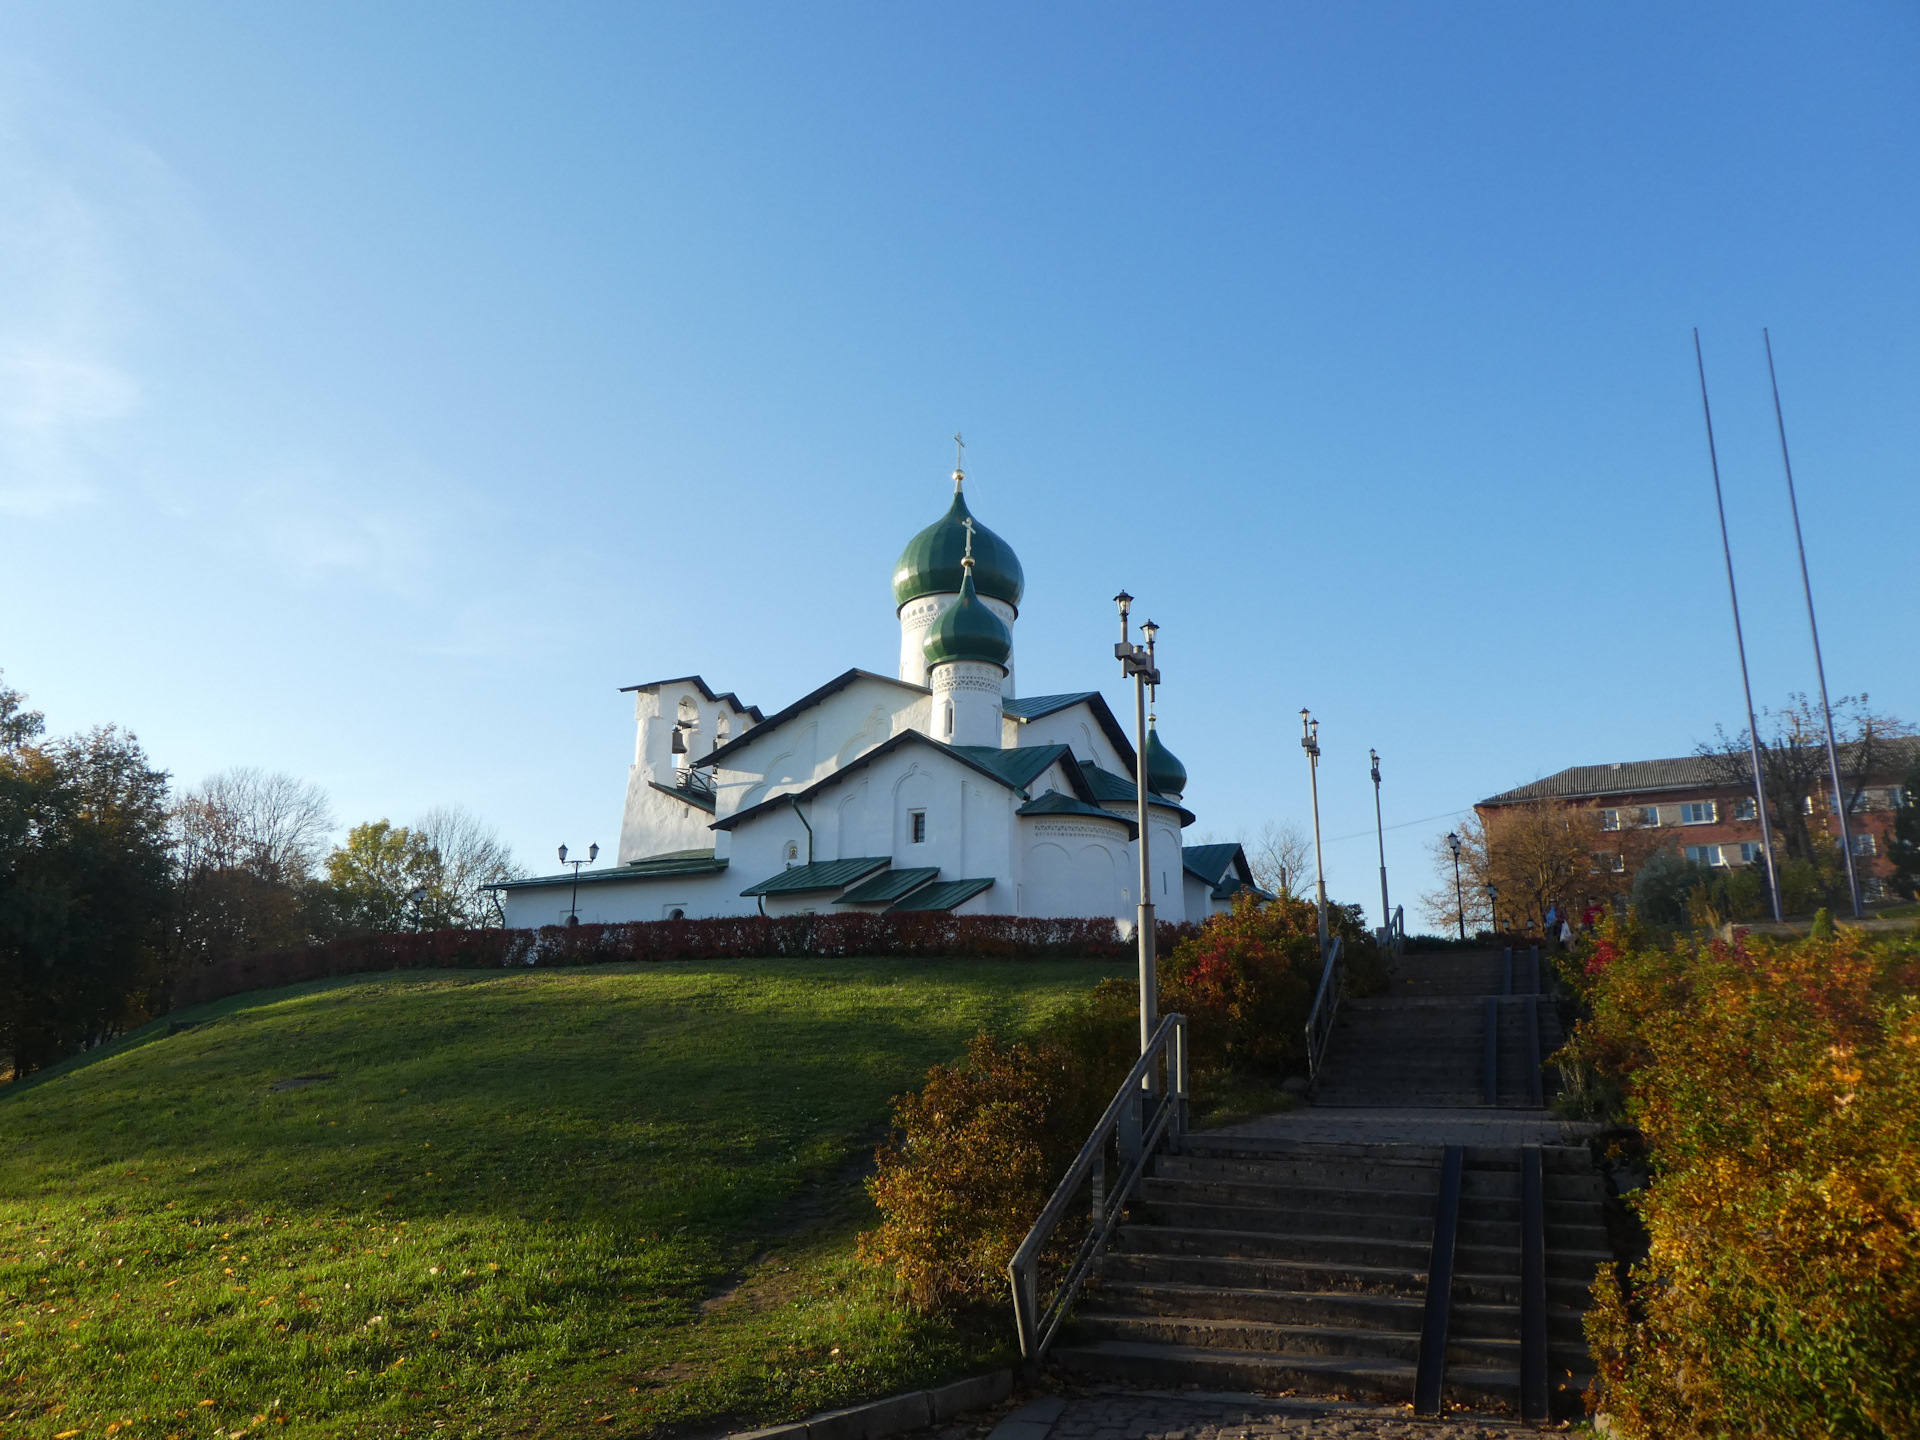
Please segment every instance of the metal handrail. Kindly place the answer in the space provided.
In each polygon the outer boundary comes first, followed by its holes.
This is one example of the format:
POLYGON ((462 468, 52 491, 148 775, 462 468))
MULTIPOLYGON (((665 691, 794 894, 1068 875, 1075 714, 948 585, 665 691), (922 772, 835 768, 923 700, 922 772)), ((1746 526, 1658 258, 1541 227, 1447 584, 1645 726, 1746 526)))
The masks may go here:
POLYGON ((1318 991, 1305 1026, 1309 1078, 1316 1078, 1330 1040, 1339 1005, 1345 990, 1343 937, 1336 937, 1329 952, 1318 991))
POLYGON ((1187 1126, 1188 1058, 1185 1017, 1174 1013, 1164 1017, 1007 1267, 1021 1352, 1029 1371, 1037 1369, 1093 1264, 1111 1236, 1152 1155, 1164 1137, 1176 1142, 1187 1126), (1038 1299, 1039 1258, 1085 1182, 1091 1182, 1091 1225, 1069 1268, 1043 1310, 1038 1299), (1123 1168, 1119 1181, 1109 1194, 1104 1185, 1108 1140, 1118 1140, 1123 1168), (1167 1082, 1156 1097, 1153 1084, 1164 1056, 1167 1082))

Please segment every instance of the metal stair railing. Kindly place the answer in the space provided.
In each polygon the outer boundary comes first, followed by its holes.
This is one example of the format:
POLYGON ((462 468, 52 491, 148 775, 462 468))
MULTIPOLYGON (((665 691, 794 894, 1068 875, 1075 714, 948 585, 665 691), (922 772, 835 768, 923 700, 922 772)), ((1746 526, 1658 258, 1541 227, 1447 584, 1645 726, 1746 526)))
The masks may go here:
POLYGON ((1187 1127, 1188 1065, 1186 1019, 1172 1013, 1163 1019, 1007 1267, 1021 1352, 1028 1373, 1036 1372, 1094 1263, 1110 1239, 1151 1158, 1163 1140, 1176 1143, 1187 1127), (1039 1264, 1045 1248, 1084 1185, 1091 1185, 1091 1224, 1064 1276, 1043 1308, 1039 1296, 1039 1264), (1109 1193, 1104 1184, 1108 1142, 1118 1143, 1121 1177, 1109 1193), (1155 1088, 1164 1060, 1165 1084, 1155 1088))
POLYGON ((1345 991, 1344 939, 1336 937, 1329 952, 1318 991, 1305 1026, 1306 1045, 1310 1081, 1317 1078, 1331 1039, 1338 1008, 1345 991))

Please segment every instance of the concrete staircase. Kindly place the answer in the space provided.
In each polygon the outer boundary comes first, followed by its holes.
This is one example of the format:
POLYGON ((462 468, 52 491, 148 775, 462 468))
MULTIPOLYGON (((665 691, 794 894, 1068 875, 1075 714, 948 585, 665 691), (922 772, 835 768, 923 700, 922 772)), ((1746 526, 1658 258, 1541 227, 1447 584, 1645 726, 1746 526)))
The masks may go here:
MULTIPOLYGON (((1427 1297, 1447 1138, 1429 1117, 1389 1142, 1297 1140, 1218 1132, 1190 1134, 1176 1154, 1160 1155, 1053 1356, 1062 1365, 1136 1383, 1348 1395, 1404 1402, 1414 1397, 1424 1331, 1434 1324, 1427 1297)), ((1390 998, 1353 1004, 1338 1030, 1316 1104, 1322 1116, 1369 1123, 1369 1106, 1527 1116, 1533 1088, 1521 1067, 1531 1053, 1524 1009, 1534 998, 1505 996, 1503 959, 1497 954, 1405 959, 1390 998), (1499 1107, 1484 1105, 1488 998, 1492 999, 1499 1107)), ((1462 1145, 1444 1322, 1444 1365, 1429 1363, 1449 1404, 1518 1411, 1523 1408, 1523 1172, 1528 1146, 1462 1145)), ((1548 1402, 1555 1415, 1576 1414, 1591 1371, 1579 1323, 1595 1268, 1611 1260, 1602 1213, 1603 1186, 1583 1146, 1538 1145, 1544 1283, 1539 1285, 1548 1402)), ((1534 1021, 1543 1054, 1560 1042, 1544 1003, 1534 1021)))

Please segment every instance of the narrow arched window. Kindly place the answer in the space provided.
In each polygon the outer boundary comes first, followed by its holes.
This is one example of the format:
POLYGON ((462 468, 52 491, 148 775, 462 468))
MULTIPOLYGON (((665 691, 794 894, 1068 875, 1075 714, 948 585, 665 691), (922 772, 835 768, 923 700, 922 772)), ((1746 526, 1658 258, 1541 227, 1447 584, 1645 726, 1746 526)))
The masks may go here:
POLYGON ((952 701, 947 701, 944 707, 944 733, 950 737, 954 732, 954 709, 952 701))

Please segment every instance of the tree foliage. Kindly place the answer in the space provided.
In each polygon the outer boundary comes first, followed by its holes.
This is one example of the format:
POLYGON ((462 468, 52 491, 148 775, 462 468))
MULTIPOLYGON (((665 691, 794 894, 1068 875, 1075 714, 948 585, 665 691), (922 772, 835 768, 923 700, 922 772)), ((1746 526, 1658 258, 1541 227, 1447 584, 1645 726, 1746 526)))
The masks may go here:
POLYGON ((144 1018, 159 988, 170 880, 165 774, 150 765, 135 736, 110 727, 41 744, 41 717, 24 709, 18 692, 0 690, 0 1035, 15 1076, 25 1075, 84 1044, 144 1018))
POLYGON ((232 957, 301 943, 314 928, 312 881, 333 822, 326 796, 319 787, 284 774, 241 768, 218 773, 176 799, 171 812, 178 886, 174 906, 173 943, 178 967, 218 964, 232 957))
POLYGON ((1577 1028, 1562 1059, 1593 1076, 1592 1093, 1618 1095, 1649 1146, 1654 1180, 1637 1202, 1651 1248, 1623 1288, 1609 1266, 1598 1278, 1587 1328, 1599 1369, 1597 1402, 1624 1435, 1638 1437, 1913 1435, 1920 1432, 1920 1405, 1911 1378, 1920 1371, 1920 1053, 1920 948, 1913 940, 1868 942, 1852 931, 1790 944, 1685 942, 1660 949, 1626 927, 1605 925, 1568 969, 1592 1013, 1577 1028))

